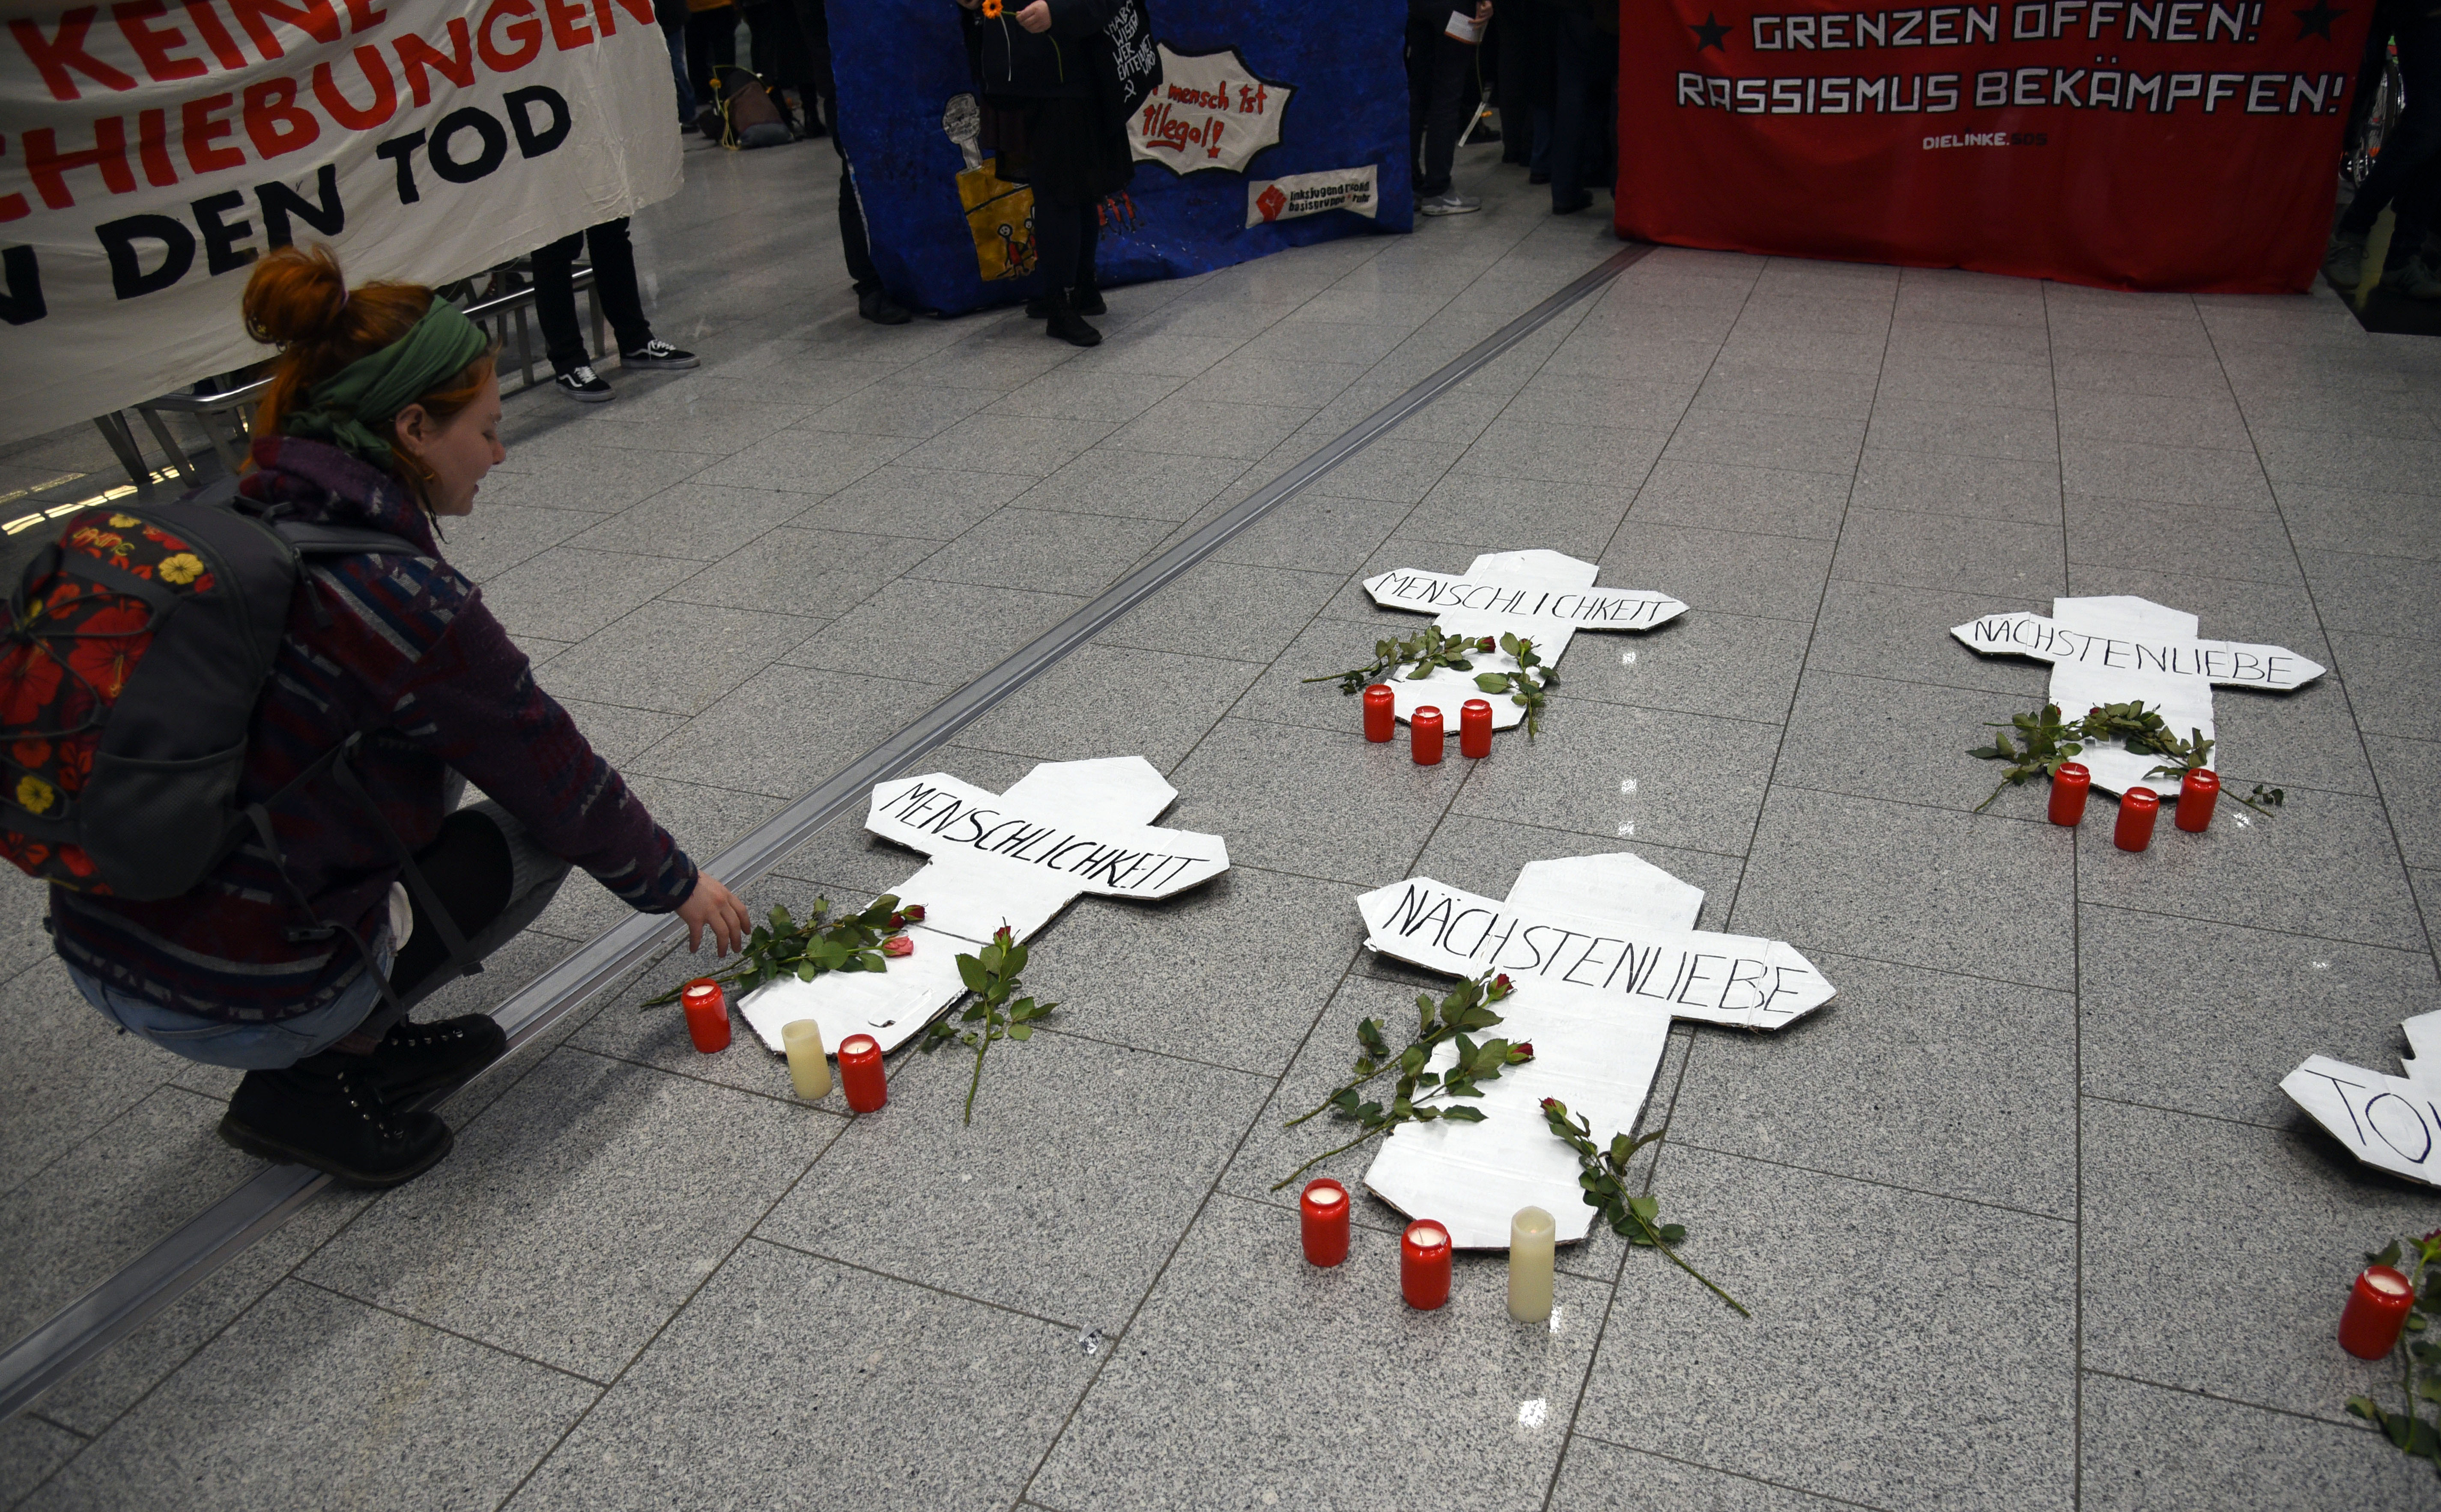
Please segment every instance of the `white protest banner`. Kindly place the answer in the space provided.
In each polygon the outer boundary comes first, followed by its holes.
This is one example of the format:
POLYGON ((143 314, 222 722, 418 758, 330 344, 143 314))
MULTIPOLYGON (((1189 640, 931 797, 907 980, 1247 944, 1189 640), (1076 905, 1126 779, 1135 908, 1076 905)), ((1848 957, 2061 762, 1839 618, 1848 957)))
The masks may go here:
POLYGON ((105 7, 46 0, 0 0, 0 441, 38 433, 140 402, 267 355, 242 329, 238 306, 247 266, 264 249, 292 242, 332 243, 353 281, 389 278, 434 284, 463 277, 676 192, 680 181, 670 59, 649 0, 139 0, 105 7))

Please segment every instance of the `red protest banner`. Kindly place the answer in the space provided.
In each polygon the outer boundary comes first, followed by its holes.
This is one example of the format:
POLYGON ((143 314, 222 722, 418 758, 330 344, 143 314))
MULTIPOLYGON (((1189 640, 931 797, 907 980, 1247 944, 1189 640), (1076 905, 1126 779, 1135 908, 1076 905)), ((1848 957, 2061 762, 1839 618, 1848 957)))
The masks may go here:
POLYGON ((1980 270, 2114 287, 2252 293, 2302 291, 2314 278, 2329 228, 2342 140, 2363 49, 2370 0, 2336 9, 2329 0, 2053 0, 1870 10, 1796 10, 1783 0, 1755 0, 1763 9, 1725 9, 1718 0, 1654 0, 1622 8, 1617 226, 1623 236, 1693 246, 1980 270))

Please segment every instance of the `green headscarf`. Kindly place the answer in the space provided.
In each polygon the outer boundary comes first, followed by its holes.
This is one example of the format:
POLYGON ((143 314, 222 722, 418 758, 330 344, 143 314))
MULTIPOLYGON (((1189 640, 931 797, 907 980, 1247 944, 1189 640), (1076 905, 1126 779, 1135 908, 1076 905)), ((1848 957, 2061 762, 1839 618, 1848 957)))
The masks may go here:
POLYGON ((281 427, 284 435, 326 442, 378 467, 389 468, 394 458, 387 429, 398 412, 482 354, 490 347, 489 337, 450 302, 435 295, 425 314, 404 337, 359 359, 307 392, 308 403, 286 417, 281 427))

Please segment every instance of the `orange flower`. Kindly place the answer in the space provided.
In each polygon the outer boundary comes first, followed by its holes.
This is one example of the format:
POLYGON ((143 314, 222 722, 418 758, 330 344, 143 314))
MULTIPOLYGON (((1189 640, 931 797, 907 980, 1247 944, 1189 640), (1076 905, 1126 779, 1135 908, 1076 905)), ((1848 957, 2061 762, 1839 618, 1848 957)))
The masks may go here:
POLYGON ((56 697, 63 673, 60 662, 41 644, 16 644, 0 655, 0 722, 22 726, 35 724, 37 717, 56 697))
POLYGON ((12 760, 21 766, 31 769, 42 767, 50 760, 52 748, 48 742, 41 739, 29 739, 16 742, 11 745, 9 753, 12 760))

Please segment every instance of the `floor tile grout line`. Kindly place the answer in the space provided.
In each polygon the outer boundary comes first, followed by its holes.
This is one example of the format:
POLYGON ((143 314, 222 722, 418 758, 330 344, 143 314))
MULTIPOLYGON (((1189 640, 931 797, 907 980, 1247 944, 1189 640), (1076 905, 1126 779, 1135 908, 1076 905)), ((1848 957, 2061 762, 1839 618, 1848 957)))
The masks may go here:
POLYGON ((1654 1458, 1767 1487, 1786 1490, 1839 1506, 1858 1508, 1863 1512, 1890 1512, 1883 1504, 1860 1502, 1709 1463, 1630 1445, 1591 1433, 1580 1433, 1582 1437, 1612 1449, 1654 1458))
MULTIPOLYGON (((2407 848, 2399 835, 2397 820, 2382 783, 2381 775, 2356 711, 2344 674, 2336 680, 2352 728, 2356 731, 2358 747, 2376 787, 2376 794, 2408 894, 2408 900, 2426 934, 2426 958, 2441 966, 2441 939, 2436 939, 2433 919, 2427 913, 2425 902, 2414 885, 2413 868, 2406 862, 2407 848)), ((2331 634, 2310 575, 2275 490, 2272 495, 2292 559, 2305 582, 2304 591, 2325 647, 2331 644, 2331 634)), ((2247 426, 2257 465, 2270 487, 2269 468, 2253 435, 2253 423, 2249 420, 2247 426)), ((2218 342, 2207 330, 2206 338, 2219 361, 2218 342)), ((2223 363, 2224 382, 2228 379, 2223 363)))
MULTIPOLYGON (((1558 1491, 1561 1477, 1576 1437, 1577 1430, 1594 1377, 1596 1364, 1607 1336, 1607 1327, 1618 1303, 1619 1277, 1624 1277, 1624 1252, 1611 1286, 1579 1386, 1561 1437, 1560 1453, 1555 1457, 1542 1502, 1543 1512, 1549 1512, 1558 1491)), ((1768 259, 1757 262, 1739 303, 1738 315, 1731 321, 1730 330, 1715 343, 1702 379, 1698 380, 1697 392, 1718 367, 1730 334, 1734 333, 1737 320, 1742 320, 1769 264, 1768 259)), ((1611 531, 1599 557, 1606 559, 1617 544, 1619 533, 1634 516, 1636 504, 1669 445, 1666 441, 1638 482, 1628 507, 1611 531)), ((1655 1141, 1654 1156, 1644 1174, 1644 1195, 1650 1195, 1669 1141, 1655 1141)), ((1724 918, 1733 917, 1738 890, 1743 884, 1744 857, 1740 857, 1740 884, 1733 886, 1728 913, 1724 918)), ((1674 1113, 1675 1101, 1684 1081, 1685 1064, 1682 1060, 1679 1082, 1672 1091, 1672 1108, 1674 1113)), ((1688 411, 1682 411, 1678 423, 1673 426, 1670 439, 1674 440, 1688 411)), ((1763 788, 1767 801, 1769 783, 1767 778, 1763 788)), ((1750 829, 1748 843, 1749 855, 1752 847, 1752 833, 1750 829)), ((1758 802, 1758 823, 1763 804, 1758 802)), ((1687 1059, 1691 1061, 1691 1044, 1687 1059)))
POLYGON ((2140 1376, 2092 1367, 2081 1367, 2079 1375, 2101 1377, 2225 1404, 2248 1408, 2348 1432, 2378 1436, 2382 1431, 2369 1423, 2322 1416, 2291 1408, 2140 1376))
MULTIPOLYGON (((966 1292, 862 1263, 760 1233, 759 1225, 745 1235, 746 1241, 859 1272, 1060 1330, 1081 1334, 1094 1328, 1093 1323, 1060 1319, 1013 1306, 1005 1302, 966 1292)), ((1105 1339, 1114 1342, 1125 1337, 1124 1329, 1104 1334, 1105 1339)))
MULTIPOLYGON (((611 1377, 540 1454, 495 1505, 495 1512, 502 1512, 591 1416, 618 1385, 650 1354, 654 1346, 725 1269, 729 1262, 755 1234, 755 1231, 794 1193, 824 1155, 845 1136, 846 1128, 838 1128, 791 1180, 787 1181, 760 1214, 741 1228, 738 1236, 694 1286, 661 1318, 611 1377)), ((497 1097, 484 1110, 499 1106, 497 1097)))
POLYGON ((310 1277, 291 1275, 281 1279, 448 1338, 456 1339, 488 1353, 527 1363, 583 1383, 598 1393, 608 1389, 605 1381, 570 1367, 552 1362, 435 1321, 310 1277))
MULTIPOLYGON (((2070 1089, 2071 1123, 2071 1388, 2070 1488, 2072 1507, 2081 1508, 2085 1485, 2084 1383, 2086 1208, 2083 1170, 2083 1007, 2081 861, 2083 847, 2072 834, 2068 847, 2070 874, 2070 922, 2071 1080, 2070 1089)), ((2066 483, 2065 437, 2059 477, 2063 586, 2070 585, 2074 552, 2070 538, 2066 483)), ((2047 346, 2051 329, 2051 282, 2042 284, 2047 346)), ((2055 344, 2051 370, 2056 405, 2058 384, 2055 344)), ((2055 435, 2060 426, 2055 408, 2055 435)))
POLYGON ((2079 908, 2104 909, 2122 913, 2175 920, 2191 927, 2200 922, 2220 927, 2256 931, 2271 935, 2361 949, 2374 949, 2424 958, 2441 972, 2441 962, 2434 961, 2432 948, 2292 929, 2280 928, 2265 924, 2206 919, 2193 913, 2179 913, 2109 901, 2078 899, 2079 908))

